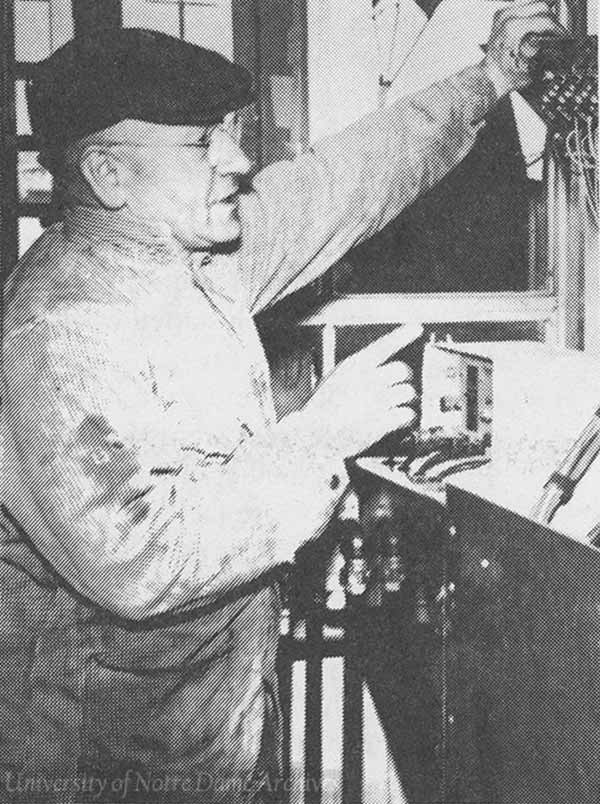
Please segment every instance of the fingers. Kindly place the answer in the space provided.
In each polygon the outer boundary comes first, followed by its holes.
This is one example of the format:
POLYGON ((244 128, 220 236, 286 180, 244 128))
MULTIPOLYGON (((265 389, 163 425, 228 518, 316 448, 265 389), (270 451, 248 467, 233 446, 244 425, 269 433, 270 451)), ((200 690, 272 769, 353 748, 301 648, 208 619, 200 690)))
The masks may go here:
POLYGON ((566 31, 558 22, 551 10, 549 4, 540 0, 533 2, 521 4, 511 3, 496 13, 494 24, 497 32, 510 26, 510 34, 515 37, 521 37, 530 33, 536 33, 542 35, 566 35, 566 31))
POLYGON ((485 67, 499 97, 512 90, 521 89, 531 80, 531 61, 539 50, 541 39, 548 37, 562 37, 568 33, 556 20, 549 4, 540 0, 524 3, 510 3, 501 10, 496 13, 486 52, 485 67))
POLYGON ((393 361, 375 369, 377 373, 378 378, 387 385, 391 386, 398 383, 407 383, 411 381, 413 377, 412 369, 406 363, 399 361, 393 361))
POLYGON ((373 370, 372 380, 366 380, 372 383, 371 390, 377 399, 377 403, 387 409, 405 405, 411 405, 415 403, 418 397, 414 387, 411 382, 412 378, 412 369, 403 362, 391 362, 373 370))
POLYGON ((417 395, 413 386, 407 383, 394 385, 391 389, 390 399, 391 401, 391 407, 410 406, 414 404, 417 400, 417 395))
POLYGON ((547 26, 544 30, 536 31, 529 31, 522 36, 518 49, 518 55, 528 61, 535 56, 539 49, 541 38, 545 36, 552 36, 559 37, 567 35, 567 31, 556 22, 547 26))
POLYGON ((494 18, 496 23, 501 24, 511 19, 528 18, 539 16, 550 17, 552 18, 553 14, 551 4, 541 0, 533 0, 533 2, 523 2, 525 3, 510 2, 504 7, 496 12, 494 18))
POLYGON ((554 20, 547 16, 536 16, 536 17, 524 19, 515 19, 510 22, 511 30, 510 28, 511 37, 520 40, 524 37, 532 36, 530 37, 549 35, 562 35, 566 34, 565 29, 554 20))
POLYGON ((389 333, 378 339, 355 355, 353 359, 361 364, 368 365, 380 365, 407 346, 423 335, 423 327, 419 324, 408 324, 398 327, 389 333))
POLYGON ((513 61, 516 68, 522 70, 529 71, 530 61, 538 52, 541 40, 546 37, 559 37, 565 35, 566 31, 559 24, 547 17, 536 17, 528 19, 512 20, 506 27, 506 45, 509 50, 509 56, 513 61))
POLYGON ((408 428, 412 427, 416 422, 417 418, 417 414, 415 410, 409 407, 399 407, 390 412, 390 426, 387 432, 391 432, 397 429, 408 428))

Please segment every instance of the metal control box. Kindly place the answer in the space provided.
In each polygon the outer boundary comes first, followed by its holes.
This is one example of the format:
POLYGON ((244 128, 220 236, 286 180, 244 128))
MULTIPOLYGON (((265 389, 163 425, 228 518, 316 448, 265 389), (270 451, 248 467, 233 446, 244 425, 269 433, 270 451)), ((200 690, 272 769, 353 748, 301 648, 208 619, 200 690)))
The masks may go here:
POLYGON ((493 403, 493 361, 485 349, 485 344, 459 344, 448 342, 432 342, 426 345, 424 352, 422 380, 422 428, 441 428, 444 434, 451 435, 458 432, 469 432, 482 437, 492 435, 493 403))

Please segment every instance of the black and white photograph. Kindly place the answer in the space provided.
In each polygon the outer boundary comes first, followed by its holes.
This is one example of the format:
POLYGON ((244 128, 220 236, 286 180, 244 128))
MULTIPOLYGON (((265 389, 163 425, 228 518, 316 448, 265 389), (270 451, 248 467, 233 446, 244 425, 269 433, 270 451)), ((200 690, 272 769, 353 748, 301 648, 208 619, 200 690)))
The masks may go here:
POLYGON ((597 0, 0 0, 0 804, 600 804, 600 308, 597 0))

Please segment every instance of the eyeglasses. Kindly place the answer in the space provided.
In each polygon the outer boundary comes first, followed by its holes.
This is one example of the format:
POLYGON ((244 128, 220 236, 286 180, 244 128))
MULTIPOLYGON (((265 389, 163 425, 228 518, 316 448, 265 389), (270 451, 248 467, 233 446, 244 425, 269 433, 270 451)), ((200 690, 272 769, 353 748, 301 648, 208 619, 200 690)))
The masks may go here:
POLYGON ((219 123, 205 127, 197 140, 193 142, 153 143, 119 140, 104 140, 94 144, 100 147, 128 147, 149 149, 164 148, 191 148, 203 152, 207 152, 211 145, 214 136, 219 130, 239 145, 242 132, 242 116, 235 113, 228 115, 219 123))

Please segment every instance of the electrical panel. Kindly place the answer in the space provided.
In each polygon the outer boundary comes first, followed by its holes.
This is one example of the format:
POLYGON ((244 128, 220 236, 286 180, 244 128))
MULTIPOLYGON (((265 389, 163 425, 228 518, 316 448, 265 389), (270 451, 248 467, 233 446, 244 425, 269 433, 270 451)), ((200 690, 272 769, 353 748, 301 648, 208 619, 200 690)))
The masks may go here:
POLYGON ((599 190, 597 165, 598 131, 598 45, 597 35, 575 38, 546 37, 541 39, 538 52, 532 62, 532 84, 521 93, 548 126, 548 146, 557 158, 572 174, 583 178, 588 208, 597 226, 599 220, 598 203, 599 190))
POLYGON ((566 154, 575 145, 570 140, 573 131, 581 128, 581 138, 591 140, 584 145, 590 152, 593 137, 598 125, 598 36, 587 36, 580 38, 565 38, 549 37, 541 40, 538 52, 532 63, 533 83, 521 93, 548 126, 553 146, 566 154))
POLYGON ((460 432, 469 433, 491 440, 493 403, 492 380, 493 363, 483 347, 481 351, 451 342, 433 343, 426 345, 423 366, 422 427, 439 429, 448 434, 460 432))

